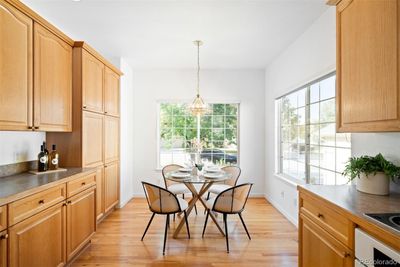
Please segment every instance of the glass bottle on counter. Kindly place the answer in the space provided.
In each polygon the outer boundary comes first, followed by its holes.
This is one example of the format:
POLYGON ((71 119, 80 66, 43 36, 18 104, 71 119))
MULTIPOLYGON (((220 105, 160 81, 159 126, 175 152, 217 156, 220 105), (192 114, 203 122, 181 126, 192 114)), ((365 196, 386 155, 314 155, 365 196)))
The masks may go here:
POLYGON ((46 153, 44 149, 44 145, 41 145, 41 150, 39 154, 38 155, 38 170, 39 172, 43 172, 48 170, 48 153, 46 153))
POLYGON ((57 151, 56 150, 56 146, 54 143, 52 146, 52 150, 49 155, 49 168, 50 170, 54 170, 58 169, 59 161, 59 155, 57 151))
POLYGON ((49 154, 49 150, 48 152, 46 142, 43 142, 44 153, 45 152, 48 156, 49 154))

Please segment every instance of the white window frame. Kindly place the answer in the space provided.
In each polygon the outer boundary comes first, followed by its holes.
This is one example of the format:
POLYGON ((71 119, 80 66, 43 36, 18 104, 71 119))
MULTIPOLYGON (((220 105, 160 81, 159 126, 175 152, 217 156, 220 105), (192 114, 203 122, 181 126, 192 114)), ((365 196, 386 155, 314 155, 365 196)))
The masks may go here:
MULTIPOLYGON (((161 142, 160 133, 160 123, 161 119, 160 108, 161 104, 190 104, 193 100, 183 99, 179 100, 173 99, 175 100, 161 100, 156 100, 156 113, 157 111, 156 120, 156 129, 157 141, 156 156, 157 160, 155 169, 158 171, 161 171, 163 167, 161 166, 160 153, 160 146, 161 142)), ((223 100, 219 101, 219 100, 208 101, 205 99, 206 103, 211 104, 234 104, 238 105, 237 120, 237 163, 236 165, 240 167, 240 135, 241 129, 240 125, 241 117, 241 101, 237 100, 223 100)))
MULTIPOLYGON (((336 71, 332 71, 297 88, 275 99, 275 147, 275 159, 276 157, 275 166, 275 176, 281 177, 297 184, 310 184, 310 175, 309 170, 310 168, 306 165, 311 165, 309 159, 309 155, 310 154, 306 153, 305 158, 305 180, 283 173, 282 146, 281 126, 282 104, 281 99, 286 96, 306 88, 306 100, 305 104, 306 110, 306 116, 305 120, 306 134, 305 146, 308 147, 312 145, 310 141, 309 131, 307 129, 310 123, 306 120, 310 118, 307 106, 311 106, 309 93, 310 91, 310 86, 321 81, 326 79, 332 76, 336 75, 336 71)), ((316 102, 311 103, 320 103, 334 98, 336 102, 337 97, 335 93, 335 97, 324 99, 322 101, 320 99, 316 102)), ((337 173, 335 169, 335 171, 330 170, 320 166, 318 167, 313 166, 313 167, 337 173)), ((335 148, 342 148, 335 143, 335 148)), ((318 144, 319 147, 326 147, 325 145, 318 144)), ((325 124, 318 122, 318 125, 325 124)), ((335 168, 337 163, 335 158, 335 168)), ((351 150, 351 146, 349 149, 351 150)))

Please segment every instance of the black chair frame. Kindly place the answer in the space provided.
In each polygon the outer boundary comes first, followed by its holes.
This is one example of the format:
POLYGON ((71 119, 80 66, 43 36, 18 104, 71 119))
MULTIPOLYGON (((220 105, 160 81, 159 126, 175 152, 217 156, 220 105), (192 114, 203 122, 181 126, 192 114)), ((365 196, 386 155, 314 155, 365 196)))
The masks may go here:
POLYGON ((207 210, 204 226, 202 234, 202 237, 204 237, 205 232, 209 215, 209 213, 214 211, 215 212, 222 213, 223 215, 224 224, 225 228, 225 234, 227 250, 227 253, 229 253, 229 246, 227 216, 228 214, 232 215, 233 214, 238 214, 244 228, 249 239, 251 241, 251 237, 249 233, 246 225, 243 219, 242 214, 243 211, 246 205, 250 192, 253 185, 252 183, 246 183, 244 184, 238 185, 223 191, 217 196, 215 200, 212 208, 207 210), (215 209, 215 205, 217 202, 219 197, 228 191, 233 190, 232 194, 232 198, 234 198, 235 189, 246 185, 250 185, 250 189, 249 190, 242 208, 238 211, 233 212, 233 202, 232 200, 231 207, 231 212, 224 212, 216 210, 215 209))
MULTIPOLYGON (((183 212, 184 214, 188 237, 190 240, 190 234, 189 227, 186 210, 182 210, 179 203, 177 196, 171 192, 166 189, 156 185, 142 181, 142 185, 145 193, 146 198, 150 211, 153 213, 142 236, 141 240, 142 242, 151 224, 153 219, 156 214, 163 215, 167 215, 166 219, 164 235, 163 251, 163 255, 165 255, 165 250, 167 234, 168 234, 168 229, 170 225, 170 214, 173 214, 183 212), (149 200, 145 185, 149 185, 154 187, 160 190, 159 192, 163 191, 167 192, 174 197, 176 201, 179 208, 179 210, 178 211, 170 212, 159 212, 152 209, 149 200)), ((161 195, 160 197, 160 207, 162 211, 162 206, 161 195)))

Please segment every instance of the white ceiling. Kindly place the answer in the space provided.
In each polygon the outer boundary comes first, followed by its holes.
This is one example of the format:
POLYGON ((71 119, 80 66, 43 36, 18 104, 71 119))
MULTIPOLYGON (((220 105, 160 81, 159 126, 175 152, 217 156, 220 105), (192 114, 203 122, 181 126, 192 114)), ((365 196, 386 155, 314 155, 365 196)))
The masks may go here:
POLYGON ((202 68, 213 68, 234 69, 245 68, 256 69, 265 68, 269 62, 295 40, 316 19, 328 8, 323 0, 83 0, 76 2, 69 0, 22 0, 22 1, 76 40, 84 40, 108 58, 125 57, 134 68, 194 68, 196 63, 196 49, 192 41, 199 38, 205 42, 201 49, 201 58, 202 68))

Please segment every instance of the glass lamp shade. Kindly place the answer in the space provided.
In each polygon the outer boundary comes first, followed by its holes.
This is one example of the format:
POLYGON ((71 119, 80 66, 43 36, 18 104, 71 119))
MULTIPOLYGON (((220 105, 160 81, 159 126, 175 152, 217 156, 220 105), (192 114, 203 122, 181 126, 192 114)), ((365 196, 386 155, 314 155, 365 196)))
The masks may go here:
POLYGON ((201 95, 197 95, 193 102, 192 103, 189 108, 191 113, 194 115, 203 115, 208 112, 208 107, 200 96, 201 95))

